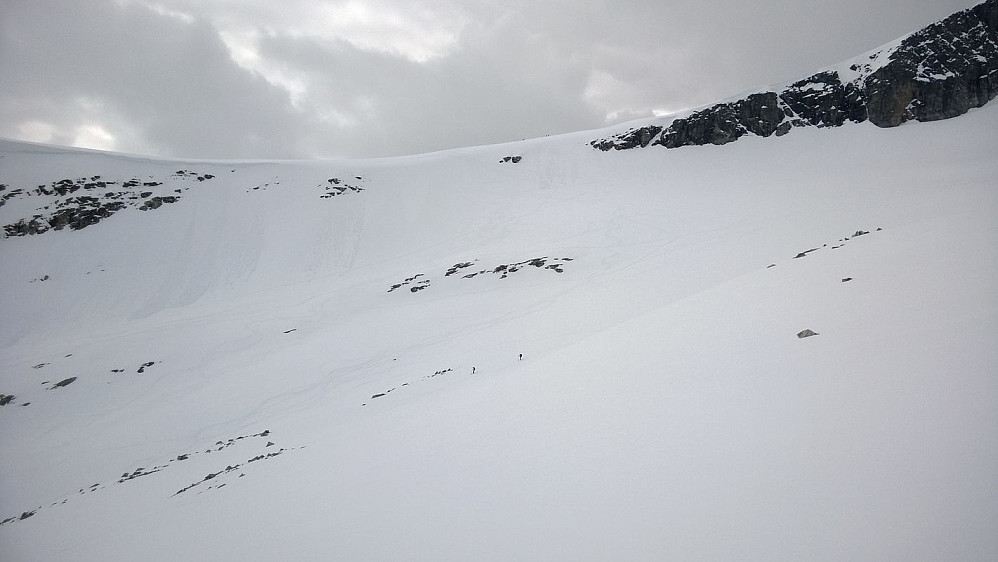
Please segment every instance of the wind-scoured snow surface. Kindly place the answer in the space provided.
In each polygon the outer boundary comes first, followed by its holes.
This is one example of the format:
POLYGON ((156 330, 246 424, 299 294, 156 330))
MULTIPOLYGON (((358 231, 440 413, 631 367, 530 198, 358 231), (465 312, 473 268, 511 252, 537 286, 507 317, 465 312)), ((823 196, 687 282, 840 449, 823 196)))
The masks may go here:
POLYGON ((993 560, 998 558, 998 134, 998 104, 953 119, 882 129, 866 123, 673 151, 593 151, 594 132, 396 159, 298 163, 161 161, 8 142, 0 143, 0 196, 22 188, 0 208, 3 226, 36 216, 47 231, 0 239, 0 394, 0 520, 0 559, 13 560, 993 560), (86 208, 122 202, 98 221, 46 222, 68 198, 83 195, 86 208))

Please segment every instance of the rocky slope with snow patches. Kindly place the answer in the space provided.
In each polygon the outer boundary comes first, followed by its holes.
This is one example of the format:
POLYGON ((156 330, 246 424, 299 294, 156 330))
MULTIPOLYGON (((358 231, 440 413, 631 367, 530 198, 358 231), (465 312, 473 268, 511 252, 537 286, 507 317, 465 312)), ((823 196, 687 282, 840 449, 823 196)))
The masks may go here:
POLYGON ((758 92, 739 99, 714 105, 674 120, 668 125, 649 125, 591 142, 593 146, 602 150, 655 146, 674 148, 682 146, 729 143, 748 133, 764 137, 786 134, 796 127, 829 127, 868 120, 878 126, 891 127, 909 121, 928 121, 951 118, 966 113, 970 108, 979 107, 998 96, 998 0, 987 1, 930 25, 878 50, 796 82, 776 91, 758 92))

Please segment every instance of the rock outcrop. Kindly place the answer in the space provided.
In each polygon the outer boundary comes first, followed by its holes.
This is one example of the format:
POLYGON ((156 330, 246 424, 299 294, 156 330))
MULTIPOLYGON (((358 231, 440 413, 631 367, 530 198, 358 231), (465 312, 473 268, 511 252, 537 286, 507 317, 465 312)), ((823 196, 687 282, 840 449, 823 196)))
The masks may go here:
POLYGON ((929 121, 951 118, 967 112, 970 108, 982 106, 998 95, 998 0, 990 0, 975 7, 955 14, 908 36, 890 57, 890 62, 872 73, 865 81, 871 122, 882 127, 896 126, 908 120, 929 121))
POLYGON ((22 215, 12 222, 3 225, 3 237, 14 237, 41 234, 51 231, 70 230, 80 230, 96 224, 125 209, 134 207, 144 211, 157 209, 164 205, 179 202, 180 194, 191 188, 184 183, 195 180, 202 183, 215 177, 211 174, 198 174, 192 171, 180 170, 168 178, 169 186, 160 181, 143 181, 138 178, 123 180, 113 180, 97 175, 62 179, 32 188, 18 188, 7 191, 6 184, 0 184, 0 207, 11 201, 26 199, 43 203, 27 215, 22 215), (150 188, 158 188, 158 195, 150 188))
POLYGON ((989 0, 973 8, 962 11, 907 36, 896 47, 879 51, 841 70, 850 76, 844 81, 838 70, 826 70, 776 91, 759 92, 735 101, 720 103, 675 120, 667 126, 649 125, 607 138, 592 141, 591 145, 602 150, 619 150, 656 145, 672 148, 705 144, 723 145, 750 133, 762 137, 786 135, 793 127, 830 127, 867 120, 880 127, 896 126, 908 120, 929 121, 954 117, 981 106, 998 96, 998 0, 989 0))

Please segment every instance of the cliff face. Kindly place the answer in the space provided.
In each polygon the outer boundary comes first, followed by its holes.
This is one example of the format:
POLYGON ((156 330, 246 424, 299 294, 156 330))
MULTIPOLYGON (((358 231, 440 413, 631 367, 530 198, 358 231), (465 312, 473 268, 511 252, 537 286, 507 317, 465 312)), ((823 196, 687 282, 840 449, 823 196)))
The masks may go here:
POLYGON ((990 0, 971 9, 956 14, 906 37, 889 62, 864 80, 870 121, 881 127, 895 126, 908 120, 929 121, 949 118, 963 114, 973 107, 980 107, 998 95, 998 1, 990 0))
POLYGON ((667 126, 650 125, 590 143, 601 150, 622 149, 659 145, 669 148, 694 145, 725 144, 749 133, 765 137, 785 134, 797 126, 840 126, 847 121, 860 122, 868 120, 880 127, 896 126, 908 120, 930 121, 958 116, 998 96, 998 0, 988 0, 973 8, 959 12, 907 36, 894 48, 881 50, 849 66, 850 79, 843 81, 838 70, 825 70, 780 90, 757 93, 736 101, 721 103, 676 120, 667 126))

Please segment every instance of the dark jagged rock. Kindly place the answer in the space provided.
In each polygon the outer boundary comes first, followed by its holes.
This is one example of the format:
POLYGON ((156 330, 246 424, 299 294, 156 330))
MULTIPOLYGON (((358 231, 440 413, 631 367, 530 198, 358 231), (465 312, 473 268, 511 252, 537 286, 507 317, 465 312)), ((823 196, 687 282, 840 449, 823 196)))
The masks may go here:
POLYGON ((982 106, 998 95, 998 0, 989 0, 970 9, 959 12, 912 34, 903 40, 899 48, 890 55, 890 62, 872 73, 865 81, 871 122, 882 127, 896 126, 908 120, 929 121, 951 118, 967 112, 970 108, 982 106))
POLYGON ((166 203, 174 203, 179 199, 174 196, 165 196, 161 197, 157 196, 149 199, 140 206, 139 210, 143 211, 156 209, 166 203))
POLYGON ((694 113, 684 119, 678 119, 662 133, 661 140, 655 144, 660 144, 668 148, 676 148, 682 146, 711 144, 722 145, 735 140, 743 134, 738 125, 733 109, 727 104, 718 104, 710 108, 694 113))
POLYGON ((16 396, 12 395, 0 394, 0 406, 4 406, 8 404, 14 400, 16 396))
POLYGON ((637 129, 634 129, 612 138, 593 141, 592 145, 597 148, 604 151, 615 149, 619 150, 640 147, 644 148, 649 145, 653 138, 657 137, 663 128, 659 126, 651 125, 637 129))
POLYGON ((736 102, 734 106, 735 113, 739 123, 746 131, 760 136, 767 137, 775 133, 785 118, 785 112, 780 108, 777 96, 774 92, 767 92, 749 95, 743 100, 736 102))
POLYGON ((988 0, 909 35, 893 50, 883 50, 870 56, 870 62, 851 65, 856 77, 844 83, 837 70, 824 71, 794 83, 778 92, 755 93, 736 101, 720 103, 675 120, 665 127, 652 124, 591 142, 592 147, 605 151, 660 145, 669 148, 709 144, 724 145, 749 133, 759 136, 783 136, 797 126, 829 127, 868 120, 879 127, 893 127, 909 120, 928 121, 951 118, 983 105, 998 96, 998 0, 988 0))
POLYGON ((838 73, 833 71, 826 71, 797 82, 785 89, 780 95, 780 99, 801 119, 809 125, 821 127, 828 126, 842 126, 846 121, 863 122, 868 118, 862 88, 851 83, 844 84, 840 81, 838 73))
POLYGON ((786 117, 784 111, 780 108, 777 96, 773 91, 754 94, 732 103, 722 103, 694 113, 686 118, 678 119, 662 132, 660 139, 653 143, 669 148, 676 148, 682 146, 711 144, 722 145, 731 142, 748 133, 766 137, 773 134, 786 117))
POLYGON ((819 335, 819 334, 810 329, 806 329, 797 333, 797 336, 800 340, 805 338, 819 335))
POLYGON ((466 268, 472 266, 474 262, 462 262, 454 265, 445 272, 445 276, 449 276, 454 274, 460 269, 466 268))

